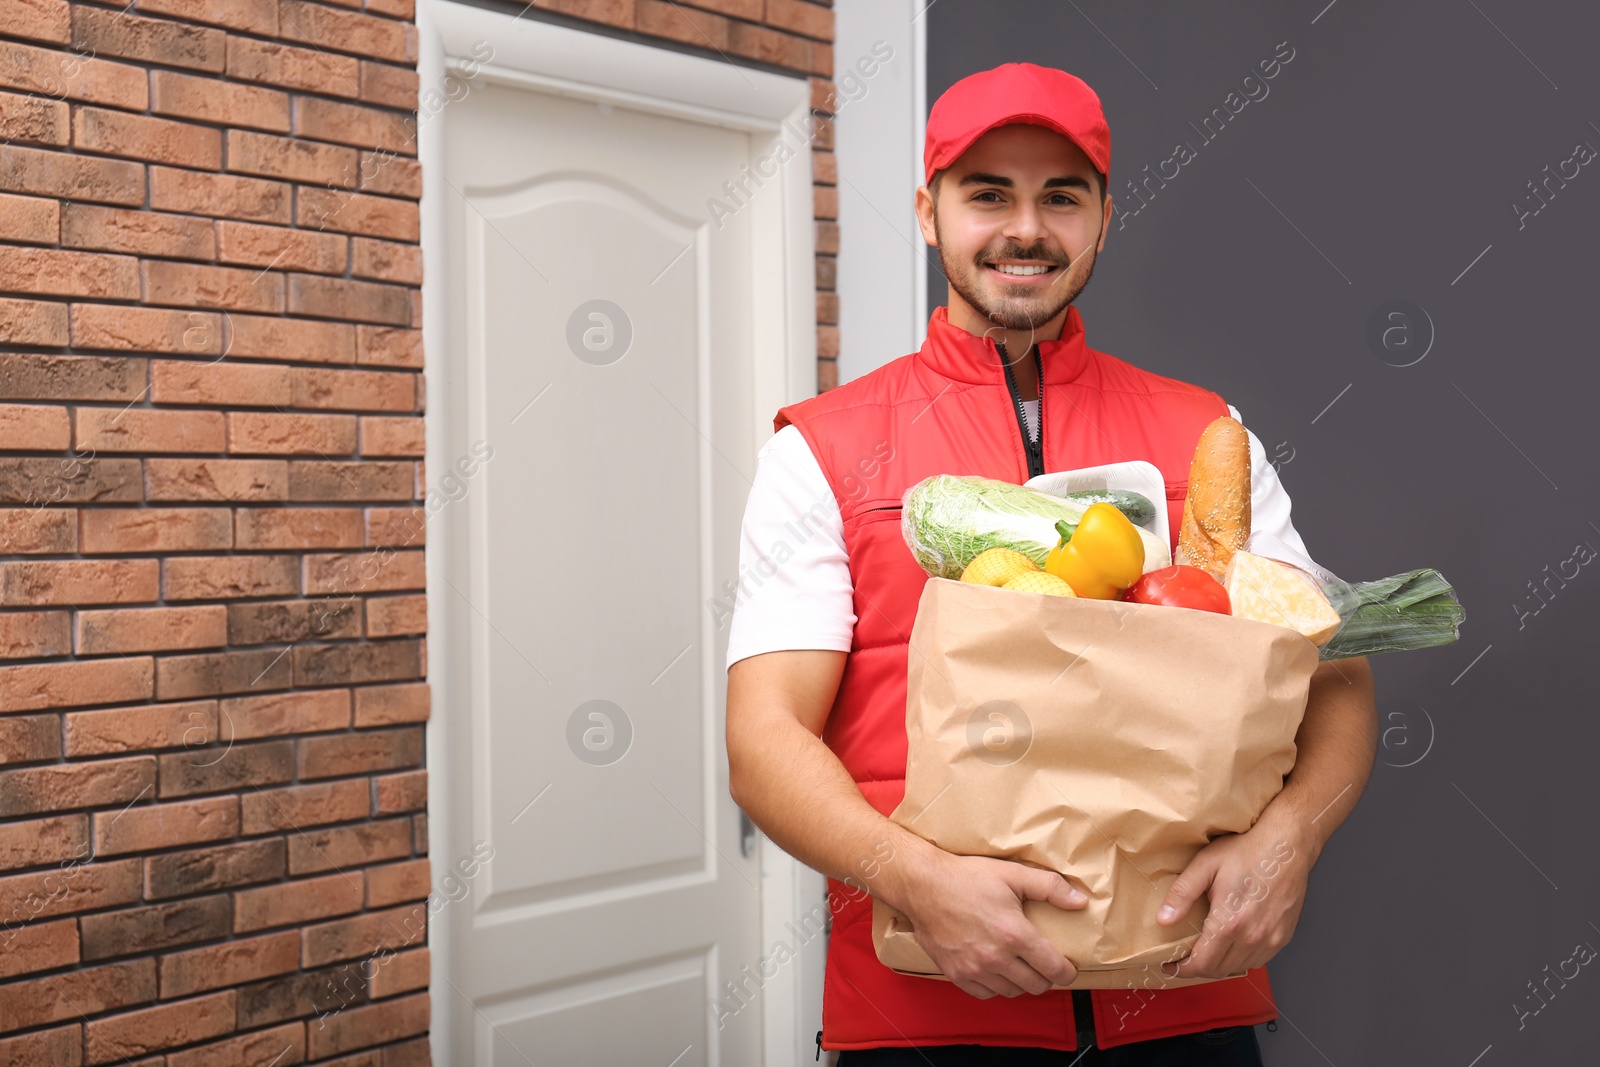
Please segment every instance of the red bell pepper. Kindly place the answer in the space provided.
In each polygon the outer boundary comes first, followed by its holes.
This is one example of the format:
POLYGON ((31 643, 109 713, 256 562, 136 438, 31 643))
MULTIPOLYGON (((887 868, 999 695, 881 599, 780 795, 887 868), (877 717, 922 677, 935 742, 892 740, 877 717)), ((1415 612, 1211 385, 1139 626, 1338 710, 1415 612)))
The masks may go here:
POLYGON ((1179 564, 1158 569, 1142 575, 1126 592, 1123 599, 1130 602, 1183 607, 1231 615, 1231 604, 1226 588, 1209 573, 1197 567, 1179 564))

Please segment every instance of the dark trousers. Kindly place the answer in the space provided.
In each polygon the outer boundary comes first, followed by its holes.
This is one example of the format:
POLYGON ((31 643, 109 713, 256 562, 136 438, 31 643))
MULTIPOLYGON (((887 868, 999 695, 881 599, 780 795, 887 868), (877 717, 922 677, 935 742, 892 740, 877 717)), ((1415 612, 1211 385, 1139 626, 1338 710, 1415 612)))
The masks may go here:
POLYGON ((1077 1051, 971 1045, 926 1046, 919 1048, 893 1047, 841 1051, 837 1067, 1264 1067, 1253 1026, 1236 1026, 1130 1043, 1105 1050, 1093 1046, 1077 1051))

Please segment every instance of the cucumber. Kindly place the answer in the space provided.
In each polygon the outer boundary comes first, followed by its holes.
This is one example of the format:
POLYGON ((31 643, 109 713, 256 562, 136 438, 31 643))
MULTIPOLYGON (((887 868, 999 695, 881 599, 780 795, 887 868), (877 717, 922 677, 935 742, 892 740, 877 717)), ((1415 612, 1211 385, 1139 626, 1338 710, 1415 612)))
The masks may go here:
POLYGON ((1086 490, 1062 494, 1062 498, 1084 506, 1100 502, 1110 503, 1120 511, 1136 526, 1144 526, 1155 518, 1155 508, 1150 499, 1142 494, 1129 490, 1108 489, 1104 490, 1086 490))

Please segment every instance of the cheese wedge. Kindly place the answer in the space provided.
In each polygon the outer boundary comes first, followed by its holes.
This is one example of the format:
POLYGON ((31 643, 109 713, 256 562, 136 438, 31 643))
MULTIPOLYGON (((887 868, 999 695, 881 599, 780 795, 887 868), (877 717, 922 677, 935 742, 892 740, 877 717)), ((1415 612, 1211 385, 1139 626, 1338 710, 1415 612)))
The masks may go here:
POLYGON ((1286 626, 1301 633, 1319 647, 1330 640, 1340 625, 1341 619, 1312 580, 1294 567, 1269 558, 1242 551, 1235 551, 1227 567, 1224 580, 1234 616, 1286 626))

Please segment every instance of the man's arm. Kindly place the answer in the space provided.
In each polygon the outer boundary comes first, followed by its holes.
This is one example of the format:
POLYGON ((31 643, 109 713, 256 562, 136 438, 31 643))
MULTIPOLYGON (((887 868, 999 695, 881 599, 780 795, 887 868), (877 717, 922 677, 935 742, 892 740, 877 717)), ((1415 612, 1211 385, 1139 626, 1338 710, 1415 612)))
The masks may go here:
POLYGON ((820 738, 842 676, 847 653, 821 650, 774 651, 737 660, 728 670, 727 739, 732 799, 782 848, 803 863, 853 887, 864 887, 912 919, 919 942, 956 986, 979 998, 1044 992, 1053 983, 1065 985, 1076 977, 1076 969, 1021 912, 1022 899, 1046 900, 1063 909, 1083 908, 1088 900, 1056 873, 1003 860, 950 855, 879 813, 867 802, 844 766, 820 738))
POLYGON ((1372 772, 1379 734, 1373 675, 1366 656, 1320 662, 1312 677, 1305 715, 1296 736, 1297 759, 1279 794, 1268 805, 1256 825, 1265 823, 1283 837, 1298 829, 1297 847, 1305 846, 1314 863, 1335 830, 1355 808, 1372 772))
POLYGON ((1221 977, 1267 963, 1291 939, 1304 903, 1309 874, 1335 829, 1354 809, 1369 779, 1377 749, 1378 723, 1372 672, 1366 657, 1321 662, 1312 674, 1306 710, 1296 737, 1296 760, 1280 791, 1246 833, 1221 836, 1200 851, 1169 889, 1165 902, 1176 912, 1159 911, 1157 921, 1167 925, 1183 922, 1192 904, 1203 892, 1209 895, 1210 907, 1200 939, 1171 977, 1221 977))

